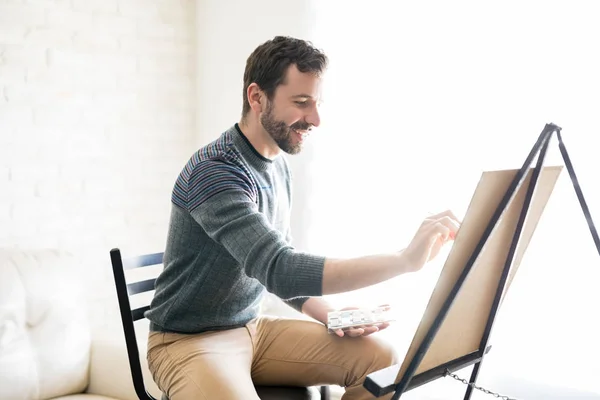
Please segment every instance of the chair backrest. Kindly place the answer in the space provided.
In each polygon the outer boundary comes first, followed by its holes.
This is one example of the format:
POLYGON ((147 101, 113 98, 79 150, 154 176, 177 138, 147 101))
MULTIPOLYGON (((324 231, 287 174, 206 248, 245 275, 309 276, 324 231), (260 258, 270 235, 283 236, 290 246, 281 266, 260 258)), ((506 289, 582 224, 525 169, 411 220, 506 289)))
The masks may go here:
POLYGON ((125 338, 129 362, 134 388, 136 393, 140 400, 157 400, 147 392, 144 384, 142 370, 139 357, 139 351, 134 326, 134 322, 144 318, 145 311, 149 309, 149 304, 132 310, 130 303, 130 296, 154 290, 155 279, 149 279, 128 284, 125 277, 125 270, 158 265, 162 265, 164 253, 160 253, 148 254, 126 259, 122 258, 119 248, 115 248, 110 251, 110 255, 121 317, 125 338))
MULTIPOLYGON (((125 270, 158 265, 162 265, 164 253, 147 254, 131 258, 123 259, 119 248, 115 248, 110 251, 110 254, 120 311, 125 337, 131 373, 136 394, 140 400, 157 400, 148 393, 144 384, 142 371, 139 356, 139 351, 134 326, 134 322, 144 318, 144 313, 149 309, 149 305, 139 307, 132 310, 130 303, 130 296, 154 290, 155 284, 155 278, 127 284, 125 276, 125 270)), ((328 386, 322 386, 320 389, 321 400, 330 400, 330 394, 328 386)), ((161 400, 168 400, 165 394, 163 394, 161 400)))

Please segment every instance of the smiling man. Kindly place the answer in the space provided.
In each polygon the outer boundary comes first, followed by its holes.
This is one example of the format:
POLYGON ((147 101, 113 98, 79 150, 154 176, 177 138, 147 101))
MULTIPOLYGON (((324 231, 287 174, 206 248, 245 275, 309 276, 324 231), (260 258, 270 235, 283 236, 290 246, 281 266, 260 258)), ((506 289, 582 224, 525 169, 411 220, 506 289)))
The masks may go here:
POLYGON ((158 386, 172 400, 205 399, 258 399, 253 385, 303 385, 337 384, 346 388, 343 400, 355 400, 373 398, 361 385, 367 374, 398 362, 389 345, 371 335, 386 326, 367 328, 329 334, 324 326, 330 307, 320 296, 353 290, 375 284, 404 273, 416 271, 437 255, 442 245, 453 238, 459 226, 449 211, 425 220, 406 249, 400 252, 349 259, 334 259, 298 251, 291 245, 290 220, 292 182, 285 154, 299 153, 306 138, 320 123, 319 108, 323 75, 327 66, 327 57, 308 42, 290 37, 276 37, 259 46, 248 58, 244 75, 242 119, 222 133, 220 137, 194 153, 178 177, 172 193, 172 208, 163 271, 157 280, 155 296, 146 315, 151 322, 147 356, 150 369, 158 386), (275 294, 292 307, 312 317, 311 321, 258 316, 258 308, 265 290, 275 294))

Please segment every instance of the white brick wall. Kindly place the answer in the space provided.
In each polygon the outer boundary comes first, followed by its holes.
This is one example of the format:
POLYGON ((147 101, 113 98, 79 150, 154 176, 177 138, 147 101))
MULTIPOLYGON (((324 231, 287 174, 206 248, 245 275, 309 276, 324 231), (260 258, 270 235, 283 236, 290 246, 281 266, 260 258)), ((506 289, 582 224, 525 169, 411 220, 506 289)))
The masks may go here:
POLYGON ((113 246, 133 251, 158 251, 163 249, 170 207, 170 191, 177 173, 194 149, 195 113, 194 31, 195 5, 193 0, 0 0, 0 247, 59 247, 75 253, 90 281, 92 308, 96 324, 103 325, 115 320, 114 292, 108 252, 113 246))

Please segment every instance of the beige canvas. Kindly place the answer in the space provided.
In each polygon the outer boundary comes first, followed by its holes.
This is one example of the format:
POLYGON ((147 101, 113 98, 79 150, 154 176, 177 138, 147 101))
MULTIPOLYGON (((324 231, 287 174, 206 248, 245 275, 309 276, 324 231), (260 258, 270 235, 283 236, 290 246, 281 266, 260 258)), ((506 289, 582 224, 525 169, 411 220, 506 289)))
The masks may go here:
MULTIPOLYGON (((505 261, 524 201, 533 170, 530 168, 522 184, 505 209, 471 270, 434 339, 414 374, 416 375, 478 350, 501 276, 505 261)), ((484 171, 475 190, 460 229, 443 267, 426 309, 401 366, 396 381, 398 383, 412 360, 475 248, 492 216, 518 170, 484 171)), ((562 165, 542 168, 530 206, 504 292, 503 299, 506 294, 562 169, 562 165)))

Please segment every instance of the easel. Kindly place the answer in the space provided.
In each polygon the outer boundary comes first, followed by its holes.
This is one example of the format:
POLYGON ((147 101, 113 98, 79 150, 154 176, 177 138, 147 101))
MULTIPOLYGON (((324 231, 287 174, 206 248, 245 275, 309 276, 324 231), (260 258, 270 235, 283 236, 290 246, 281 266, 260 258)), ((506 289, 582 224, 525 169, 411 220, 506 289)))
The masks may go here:
MULTIPOLYGON (((514 175, 473 250, 441 305, 433 321, 413 353, 409 354, 402 365, 395 365, 368 375, 363 386, 377 398, 394 391, 393 400, 399 400, 402 394, 410 390, 469 366, 474 365, 463 400, 470 400, 484 356, 491 350, 488 342, 498 309, 505 293, 516 270, 511 272, 519 244, 523 237, 523 231, 538 182, 552 135, 556 133, 559 149, 568 172, 597 249, 600 255, 600 239, 581 189, 561 135, 561 128, 551 123, 545 126, 522 166, 514 175), (430 349, 442 325, 488 240, 498 225, 503 214, 512 203, 516 193, 521 190, 526 178, 529 179, 522 206, 518 211, 518 215, 510 243, 507 247, 506 256, 497 284, 489 313, 476 350, 465 353, 418 373, 417 370, 430 349), (538 158, 535 166, 531 171, 531 166, 537 154, 538 158)), ((532 233, 528 232, 529 238, 524 239, 527 243, 532 233)))

